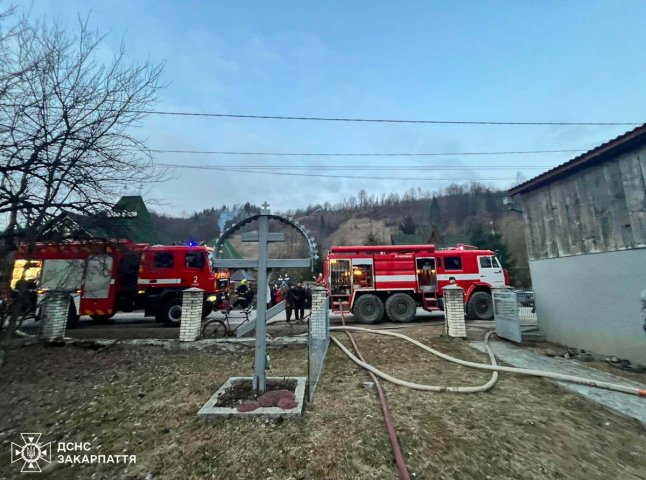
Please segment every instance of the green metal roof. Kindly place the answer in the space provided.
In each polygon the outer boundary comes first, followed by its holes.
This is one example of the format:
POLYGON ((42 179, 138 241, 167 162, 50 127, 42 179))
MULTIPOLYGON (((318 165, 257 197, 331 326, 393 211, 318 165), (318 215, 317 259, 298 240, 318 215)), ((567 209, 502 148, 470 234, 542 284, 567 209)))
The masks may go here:
POLYGON ((431 238, 433 232, 432 227, 425 225, 419 225, 415 234, 406 234, 400 233, 391 235, 391 243, 394 245, 422 245, 432 243, 431 238))
MULTIPOLYGON (((222 258, 227 259, 243 259, 242 255, 234 248, 228 240, 225 240, 222 246, 222 258)), ((207 246, 211 247, 215 247, 217 240, 213 240, 206 243, 207 246)))
POLYGON ((141 196, 123 196, 115 205, 110 213, 96 216, 73 216, 74 221, 84 230, 95 237, 110 239, 129 239, 138 243, 144 243, 157 244, 163 241, 154 225, 152 217, 147 209, 141 196))

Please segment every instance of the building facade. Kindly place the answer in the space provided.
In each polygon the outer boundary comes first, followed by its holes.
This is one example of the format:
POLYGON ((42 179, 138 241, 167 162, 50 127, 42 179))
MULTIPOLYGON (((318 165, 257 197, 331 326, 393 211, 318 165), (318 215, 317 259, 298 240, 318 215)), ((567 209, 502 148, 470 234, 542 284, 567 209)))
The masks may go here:
POLYGON ((620 358, 646 366, 646 326, 642 317, 640 296, 646 289, 646 124, 616 138, 510 190, 509 194, 521 207, 525 223, 531 278, 536 297, 539 326, 548 341, 620 358))

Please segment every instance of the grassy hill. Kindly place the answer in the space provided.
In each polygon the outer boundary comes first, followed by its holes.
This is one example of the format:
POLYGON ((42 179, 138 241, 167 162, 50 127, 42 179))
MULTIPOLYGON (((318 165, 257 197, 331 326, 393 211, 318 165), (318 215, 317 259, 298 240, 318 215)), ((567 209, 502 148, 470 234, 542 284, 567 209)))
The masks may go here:
MULTIPOLYGON (((312 232, 323 253, 333 245, 372 244, 390 244, 393 238, 446 246, 459 242, 469 243, 496 251, 510 271, 513 282, 517 285, 528 285, 529 276, 522 218, 518 213, 508 211, 501 202, 506 192, 491 189, 476 183, 461 185, 451 185, 435 193, 412 189, 402 194, 393 194, 376 198, 361 190, 356 197, 344 199, 336 204, 312 205, 284 213, 296 218, 312 232)), ((220 212, 227 212, 227 226, 259 210, 256 206, 246 204, 217 209, 211 208, 194 214, 188 219, 154 215, 155 224, 176 241, 210 241, 221 233, 218 224, 220 212), (237 212, 233 217, 230 212, 237 212)), ((271 245, 270 255, 283 258, 298 256, 306 252, 304 242, 291 233, 286 243, 271 245)), ((230 240, 232 246, 244 257, 256 256, 256 244, 243 244, 235 237, 230 240)), ((279 223, 271 228, 276 231, 283 228, 279 223)), ((249 224, 244 230, 255 229, 254 224, 249 224)))

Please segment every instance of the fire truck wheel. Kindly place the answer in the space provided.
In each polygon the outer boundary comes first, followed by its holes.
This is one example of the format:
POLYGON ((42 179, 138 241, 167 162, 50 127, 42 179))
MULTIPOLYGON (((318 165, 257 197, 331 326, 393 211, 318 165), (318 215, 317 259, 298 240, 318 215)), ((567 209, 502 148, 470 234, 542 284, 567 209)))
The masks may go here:
POLYGON ((491 295, 487 292, 479 291, 472 294, 467 304, 466 310, 469 317, 473 319, 482 320, 491 320, 493 317, 493 304, 491 295))
POLYGON ((157 316, 157 321, 165 324, 166 326, 175 327, 179 326, 181 321, 182 299, 178 297, 179 298, 173 298, 164 303, 160 309, 157 316))
POLYGON ((404 293, 396 293, 387 298, 385 305, 385 310, 388 318, 394 322, 403 323, 412 321, 415 317, 416 313, 416 304, 413 298, 404 293))
POLYGON ((366 294, 359 297, 354 303, 352 312, 359 323, 372 324, 376 323, 382 320, 384 313, 384 305, 380 298, 371 294, 366 294))

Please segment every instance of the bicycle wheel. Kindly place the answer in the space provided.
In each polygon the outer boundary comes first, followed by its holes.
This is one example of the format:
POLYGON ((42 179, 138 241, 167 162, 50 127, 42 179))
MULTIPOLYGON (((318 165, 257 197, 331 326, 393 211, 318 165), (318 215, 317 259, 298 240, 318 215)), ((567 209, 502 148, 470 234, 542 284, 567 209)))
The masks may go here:
POLYGON ((223 320, 216 319, 212 319, 205 323, 202 330, 202 337, 215 339, 220 338, 224 338, 227 336, 228 330, 223 320))

